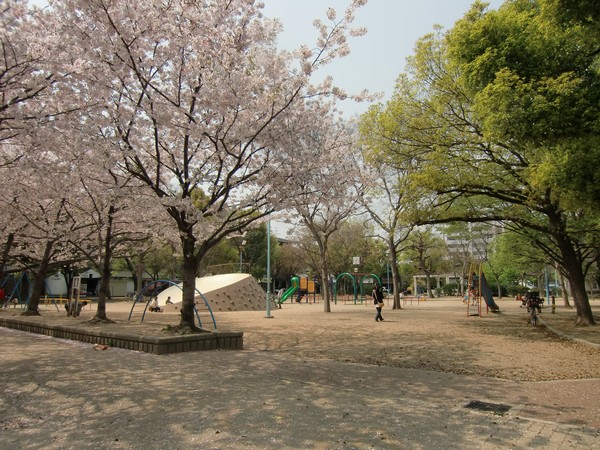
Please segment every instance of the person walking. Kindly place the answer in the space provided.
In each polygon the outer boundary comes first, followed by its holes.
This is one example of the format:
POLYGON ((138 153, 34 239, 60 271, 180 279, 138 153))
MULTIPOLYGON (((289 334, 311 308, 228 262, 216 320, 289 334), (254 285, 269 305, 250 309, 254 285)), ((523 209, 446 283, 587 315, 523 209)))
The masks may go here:
POLYGON ((378 321, 384 321, 384 320, 381 314, 382 308, 384 304, 383 302, 384 296, 380 286, 376 283, 372 292, 372 296, 376 307, 376 315, 375 320, 378 321))

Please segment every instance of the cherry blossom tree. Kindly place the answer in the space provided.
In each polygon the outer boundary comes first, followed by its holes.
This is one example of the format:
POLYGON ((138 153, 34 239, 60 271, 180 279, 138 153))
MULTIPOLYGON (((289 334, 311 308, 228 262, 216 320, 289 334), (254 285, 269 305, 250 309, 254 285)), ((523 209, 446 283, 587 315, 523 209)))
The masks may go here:
MULTIPOLYGON (((52 81, 52 76, 39 70, 43 53, 36 44, 26 1, 20 0, 5 0, 0 5, 0 45, 2 50, 0 54, 0 187, 9 203, 13 202, 8 195, 11 191, 10 184, 23 177, 17 176, 15 165, 35 145, 31 142, 30 134, 40 123, 60 114, 59 110, 53 108, 52 102, 41 102, 40 97, 47 97, 52 81)), ((23 226, 18 217, 11 217, 10 213, 15 211, 10 208, 4 211, 4 219, 0 225, 0 236, 5 245, 2 252, 1 271, 7 266, 8 258, 15 241, 15 230, 23 226)))
POLYGON ((72 233, 69 237, 69 242, 74 248, 100 275, 97 310, 92 322, 111 322, 106 313, 106 301, 109 296, 111 273, 113 258, 121 256, 132 244, 150 241, 154 233, 161 229, 163 236, 167 235, 164 225, 164 210, 156 207, 144 186, 127 172, 120 171, 114 161, 110 140, 104 139, 100 132, 94 137, 92 131, 83 135, 88 145, 79 145, 65 153, 72 153, 77 163, 75 170, 76 174, 70 178, 80 193, 76 202, 69 202, 69 214, 77 223, 77 233, 72 233), (81 148, 88 148, 83 154, 77 151, 81 148))
POLYGON ((350 29, 355 10, 366 0, 354 0, 340 19, 332 8, 327 11, 328 23, 315 21, 319 35, 314 49, 304 46, 292 53, 276 51, 275 42, 280 24, 262 17, 260 4, 250 0, 212 1, 175 0, 167 2, 131 2, 124 0, 56 0, 42 17, 56 50, 48 64, 48 72, 61 74, 58 84, 80 96, 83 102, 95 106, 86 110, 85 120, 95 123, 114 145, 119 157, 117 165, 146 185, 177 227, 183 254, 183 300, 181 322, 182 328, 194 328, 194 291, 197 269, 206 252, 226 237, 256 223, 279 207, 292 173, 284 158, 289 150, 284 147, 289 123, 303 121, 308 110, 304 105, 308 99, 325 95, 346 96, 328 79, 318 86, 311 86, 310 77, 320 66, 348 53, 347 36, 365 31, 350 29))
POLYGON ((332 237, 347 219, 362 212, 359 200, 363 194, 364 186, 362 182, 358 163, 355 128, 336 117, 333 109, 326 115, 327 105, 316 102, 311 106, 320 113, 313 115, 320 119, 303 134, 293 134, 298 138, 295 146, 298 150, 291 160, 293 165, 297 168, 293 183, 292 199, 293 209, 301 224, 310 232, 318 247, 325 312, 331 312, 329 285, 328 281, 330 275, 328 254, 329 246, 332 237))
POLYGON ((45 277, 52 269, 61 266, 73 258, 68 242, 69 233, 77 226, 68 213, 68 199, 73 197, 69 177, 71 166, 69 161, 57 159, 55 153, 44 150, 44 145, 39 143, 30 147, 28 152, 12 165, 12 170, 6 173, 3 182, 3 188, 0 192, 0 207, 9 219, 7 224, 8 232, 15 238, 10 253, 10 262, 18 269, 34 273, 33 289, 25 313, 37 315, 39 299, 44 290, 45 277))
MULTIPOLYGON (((31 107, 32 101, 43 95, 48 88, 52 80, 52 76, 39 71, 41 54, 31 41, 30 17, 27 2, 22 0, 5 0, 0 5, 0 43, 2 50, 0 54, 0 117, 0 143, 10 142, 20 135, 28 133, 28 129, 41 119, 53 115, 51 110, 44 111, 40 108, 35 109, 31 107)), ((20 153, 13 153, 4 147, 0 166, 5 166, 19 157, 20 153)))

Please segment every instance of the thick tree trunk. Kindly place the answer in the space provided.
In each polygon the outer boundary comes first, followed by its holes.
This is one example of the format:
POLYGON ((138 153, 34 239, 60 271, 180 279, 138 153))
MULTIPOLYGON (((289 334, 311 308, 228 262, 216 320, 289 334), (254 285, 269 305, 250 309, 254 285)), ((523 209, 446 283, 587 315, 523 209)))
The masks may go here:
POLYGON ((596 325, 591 308, 589 301, 589 297, 585 288, 585 282, 578 283, 573 285, 573 289, 572 293, 574 302, 576 307, 576 315, 577 313, 576 325, 585 326, 596 325))
POLYGON ((104 240, 104 252, 101 270, 101 275, 98 293, 98 303, 95 316, 92 320, 92 322, 111 322, 106 315, 106 300, 109 293, 111 269, 112 251, 112 228, 113 222, 114 206, 109 207, 108 222, 106 233, 104 240))
POLYGON ((595 324, 587 292, 585 288, 585 276, 583 270, 581 261, 576 252, 572 242, 563 235, 555 236, 562 258, 563 267, 569 281, 572 291, 573 299, 576 309, 576 324, 586 326, 595 324))
POLYGON ((104 272, 101 276, 98 293, 98 303, 96 312, 95 316, 93 320, 97 321, 110 322, 106 314, 106 301, 108 297, 109 287, 110 271, 110 267, 106 267, 106 263, 104 269, 103 267, 103 272, 107 270, 106 275, 104 272))
POLYGON ((180 326, 182 329, 199 330, 195 323, 194 309, 195 305, 195 290, 196 284, 197 262, 195 254, 195 248, 196 240, 191 231, 182 236, 183 260, 183 298, 181 310, 180 326))
POLYGON ((46 277, 50 260, 50 256, 54 242, 52 241, 47 241, 43 256, 38 267, 34 277, 34 281, 31 296, 28 303, 27 308, 22 314, 25 315, 40 315, 38 307, 39 307, 39 300, 44 290, 45 282, 46 277))

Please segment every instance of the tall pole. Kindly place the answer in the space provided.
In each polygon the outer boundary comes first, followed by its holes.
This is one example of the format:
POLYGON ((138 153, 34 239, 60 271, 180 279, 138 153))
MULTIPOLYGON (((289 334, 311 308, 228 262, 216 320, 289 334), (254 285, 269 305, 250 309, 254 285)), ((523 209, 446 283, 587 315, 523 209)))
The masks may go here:
POLYGON ((389 296, 390 292, 390 262, 388 258, 387 263, 387 293, 389 296))
POLYGON ((544 274, 545 278, 545 288, 546 294, 547 304, 550 305, 550 295, 549 276, 548 268, 546 265, 544 274))
POLYGON ((266 318, 272 318, 270 311, 270 287, 271 283, 270 262, 270 247, 271 247, 270 243, 271 239, 270 226, 270 220, 267 223, 267 272, 266 277, 267 275, 266 304, 266 318))

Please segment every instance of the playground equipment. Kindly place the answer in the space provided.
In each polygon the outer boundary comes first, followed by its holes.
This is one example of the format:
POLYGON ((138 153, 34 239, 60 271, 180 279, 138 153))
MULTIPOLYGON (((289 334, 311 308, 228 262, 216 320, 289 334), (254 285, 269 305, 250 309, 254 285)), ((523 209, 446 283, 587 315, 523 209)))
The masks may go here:
POLYGON ((316 278, 310 279, 309 275, 299 275, 299 283, 300 281, 298 296, 298 301, 300 301, 302 297, 306 295, 306 302, 309 303, 309 295, 313 293, 313 302, 317 301, 315 297, 316 293, 316 278))
POLYGON ((477 265, 471 264, 469 272, 468 289, 468 293, 466 298, 467 308, 467 316, 482 316, 482 300, 485 301, 486 307, 486 312, 499 312, 499 308, 493 298, 491 290, 486 280, 485 275, 482 270, 481 265, 477 265))
MULTIPOLYGON (((140 317, 140 322, 143 322, 147 311, 151 302, 159 293, 157 287, 163 287, 175 286, 182 290, 183 290, 183 285, 168 280, 157 280, 147 285, 139 294, 134 297, 134 301, 128 317, 128 322, 134 317, 140 317)), ((212 321, 213 329, 217 329, 216 321, 211 308, 208 302, 202 293, 196 287, 195 292, 202 298, 205 308, 201 311, 206 311, 212 321)), ((194 312, 198 321, 199 327, 202 327, 202 322, 200 314, 197 307, 198 303, 194 304, 194 312)))
POLYGON ((317 301, 316 300, 316 280, 311 278, 307 275, 299 275, 291 278, 291 287, 286 290, 279 299, 276 300, 276 303, 280 305, 295 294, 297 293, 297 297, 296 301, 300 302, 302 297, 306 295, 307 297, 306 303, 309 302, 308 295, 313 293, 313 302, 317 301))
POLYGON ((17 304, 23 309, 28 303, 30 299, 32 291, 32 284, 27 272, 21 272, 19 273, 6 275, 0 284, 0 286, 5 290, 6 298, 9 302, 13 299, 17 299, 17 304))
POLYGON ((356 278, 353 274, 346 272, 337 276, 335 280, 333 294, 334 292, 334 304, 337 304, 338 286, 339 281, 343 279, 348 278, 351 280, 353 289, 353 300, 355 305, 358 301, 358 292, 360 288, 360 302, 362 303, 364 299, 364 293, 363 288, 365 279, 374 278, 376 279, 378 284, 382 286, 381 280, 377 275, 373 274, 355 274, 358 275, 363 275, 360 281, 357 286, 356 278))
POLYGON ((286 290, 283 294, 280 299, 276 300, 278 304, 282 304, 284 302, 289 298, 299 289, 300 285, 300 281, 299 277, 295 276, 291 278, 291 287, 286 290))

